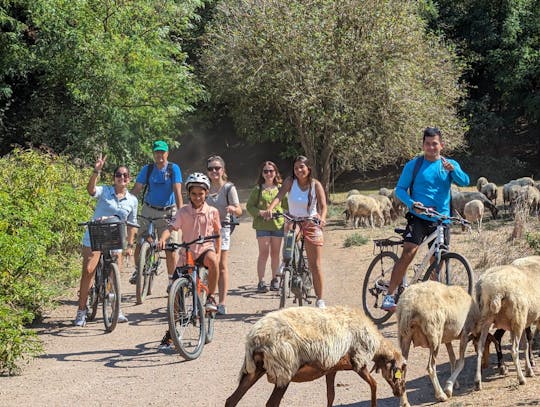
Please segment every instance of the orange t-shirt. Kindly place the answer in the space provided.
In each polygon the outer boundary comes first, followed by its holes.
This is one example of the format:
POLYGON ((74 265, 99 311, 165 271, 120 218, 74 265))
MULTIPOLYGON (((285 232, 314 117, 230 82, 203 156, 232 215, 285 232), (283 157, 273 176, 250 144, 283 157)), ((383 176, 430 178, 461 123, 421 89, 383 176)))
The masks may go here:
MULTIPOLYGON (((205 202, 200 208, 196 209, 190 203, 180 208, 170 226, 173 230, 182 230, 182 239, 185 243, 191 241, 201 236, 220 235, 221 226, 219 212, 216 208, 210 206, 205 202)), ((193 254, 194 259, 199 258, 201 254, 208 250, 215 250, 214 241, 209 240, 201 244, 194 244, 190 246, 190 250, 193 254)), ((181 250, 177 266, 185 265, 185 250, 181 250)))

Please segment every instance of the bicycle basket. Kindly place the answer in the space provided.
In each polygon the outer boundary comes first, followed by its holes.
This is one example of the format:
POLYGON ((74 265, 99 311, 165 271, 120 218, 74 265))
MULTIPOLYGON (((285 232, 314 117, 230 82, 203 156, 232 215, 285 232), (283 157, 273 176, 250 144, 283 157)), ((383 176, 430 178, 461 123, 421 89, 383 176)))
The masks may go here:
POLYGON ((90 238, 92 251, 118 250, 125 249, 127 240, 126 238, 127 232, 125 222, 92 221, 88 223, 88 227, 90 238))

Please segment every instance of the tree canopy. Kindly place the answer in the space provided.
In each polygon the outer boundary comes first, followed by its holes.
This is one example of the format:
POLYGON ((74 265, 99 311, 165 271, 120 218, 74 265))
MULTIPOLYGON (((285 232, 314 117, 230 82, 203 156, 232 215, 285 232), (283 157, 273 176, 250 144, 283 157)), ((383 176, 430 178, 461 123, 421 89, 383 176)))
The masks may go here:
POLYGON ((441 127, 451 148, 461 145, 464 125, 457 117, 457 104, 464 93, 458 82, 462 69, 451 48, 434 35, 426 33, 424 21, 410 2, 393 0, 386 2, 365 0, 360 8, 357 1, 295 0, 285 2, 274 0, 225 0, 218 5, 218 11, 206 35, 201 61, 205 71, 205 82, 215 100, 226 105, 230 111, 239 131, 253 140, 271 139, 297 143, 314 164, 324 185, 328 185, 331 167, 338 175, 342 170, 354 168, 365 170, 409 158, 419 149, 422 128, 432 124, 441 127))

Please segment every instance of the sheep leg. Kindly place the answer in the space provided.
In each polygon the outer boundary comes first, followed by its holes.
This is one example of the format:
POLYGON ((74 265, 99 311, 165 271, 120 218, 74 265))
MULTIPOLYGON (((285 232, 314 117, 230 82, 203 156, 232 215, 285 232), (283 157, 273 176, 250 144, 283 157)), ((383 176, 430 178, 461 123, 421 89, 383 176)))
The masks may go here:
MULTIPOLYGON (((450 369, 451 377, 456 368, 456 359, 453 347, 451 343, 452 342, 449 342, 445 344, 447 349, 447 352, 449 356, 450 365, 450 369)), ((452 381, 453 385, 453 388, 459 388, 459 384, 456 379, 452 381)), ((445 388, 445 392, 448 396, 448 393, 446 393, 446 389, 445 388)), ((450 393, 449 397, 451 397, 450 393)))
POLYGON ((481 327, 481 332, 478 344, 477 367, 475 377, 475 386, 476 390, 482 390, 481 377, 481 369, 482 357, 485 345, 491 322, 490 322, 481 327))
POLYGON ((525 331, 526 337, 529 344, 528 353, 531 367, 533 367, 535 366, 535 362, 534 360, 532 351, 533 347, 533 337, 531 328, 530 326, 525 329, 525 331))
POLYGON ((436 359, 438 352, 438 346, 430 345, 430 354, 427 367, 428 374, 431 380, 435 393, 435 398, 439 401, 446 401, 448 398, 444 392, 440 384, 437 376, 436 367, 436 359))
POLYGON ((335 397, 335 377, 337 372, 331 372, 326 375, 326 379, 327 401, 327 405, 328 407, 332 407, 335 397))
MULTIPOLYGON (((511 336, 512 344, 511 351, 513 360, 516 368, 518 379, 520 385, 525 385, 526 381, 521 368, 519 357, 519 343, 520 337, 512 330, 511 336)), ((523 332, 522 329, 518 329, 519 334, 523 332)))
POLYGON ((249 374, 248 373, 244 373, 241 378, 239 384, 237 388, 231 396, 226 400, 225 407, 233 407, 237 405, 240 400, 251 387, 266 373, 264 369, 258 366, 254 372, 249 374))
POLYGON ((499 346, 498 347, 496 341, 495 344, 497 356, 497 363, 500 375, 506 375, 508 370, 508 369, 504 362, 503 357, 501 345, 502 341, 502 338, 506 330, 502 329, 497 329, 493 336, 496 340, 498 342, 499 346))
POLYGON ((370 387, 371 391, 371 407, 376 407, 377 405, 377 395, 376 397, 377 384, 376 382, 369 372, 367 368, 367 366, 363 366, 357 373, 359 374, 361 378, 367 382, 370 387))
POLYGON ((400 333, 399 337, 399 341, 402 354, 405 360, 409 359, 408 358, 411 343, 412 339, 410 335, 408 336, 402 336, 400 333))
POLYGON ((277 407, 279 406, 284 394, 289 386, 288 382, 286 385, 282 387, 279 387, 275 384, 274 389, 269 399, 266 404, 266 407, 277 407))
POLYGON ((454 361, 454 367, 452 373, 450 377, 446 383, 445 389, 445 393, 448 397, 452 397, 453 391, 453 387, 458 388, 457 378, 464 366, 465 362, 465 352, 468 341, 468 337, 462 333, 460 340, 459 355, 459 359, 456 365, 455 362, 455 357, 451 343, 447 343, 447 347, 449 354, 452 353, 454 361))
POLYGON ((531 346, 532 336, 530 331, 529 327, 525 329, 524 335, 525 349, 524 349, 526 365, 526 372, 525 372, 527 377, 533 377, 535 376, 534 372, 532 368, 531 357, 531 346))

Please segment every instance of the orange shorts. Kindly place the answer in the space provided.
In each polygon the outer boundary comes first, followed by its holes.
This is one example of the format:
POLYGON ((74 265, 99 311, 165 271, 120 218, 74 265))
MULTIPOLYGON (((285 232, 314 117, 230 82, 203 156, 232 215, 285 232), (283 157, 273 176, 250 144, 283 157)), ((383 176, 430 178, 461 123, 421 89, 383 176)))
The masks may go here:
POLYGON ((315 246, 323 246, 324 242, 323 232, 321 226, 309 221, 301 223, 301 229, 306 242, 307 241, 315 246))

